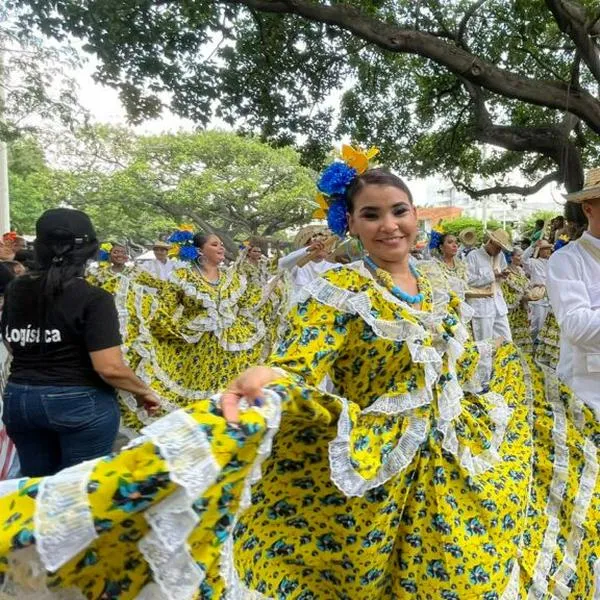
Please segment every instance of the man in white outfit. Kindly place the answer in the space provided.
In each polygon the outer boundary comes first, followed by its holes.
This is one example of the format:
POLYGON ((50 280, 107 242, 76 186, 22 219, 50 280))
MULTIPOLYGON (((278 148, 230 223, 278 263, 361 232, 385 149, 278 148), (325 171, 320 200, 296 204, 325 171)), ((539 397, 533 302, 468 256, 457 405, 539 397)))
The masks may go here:
POLYGON ((579 240, 570 243, 553 254, 549 262, 547 287, 551 305, 560 327, 560 358, 557 370, 559 378, 571 387, 580 399, 593 409, 600 421, 600 169, 594 169, 587 173, 584 188, 579 192, 567 195, 567 199, 572 202, 581 203, 583 212, 588 220, 588 229, 579 240))
POLYGON ((141 267, 156 278, 163 281, 167 281, 175 267, 175 261, 173 261, 168 258, 168 253, 170 246, 168 243, 159 241, 154 244, 152 248, 155 256, 155 259, 147 261, 141 267))
POLYGON ((550 243, 545 240, 540 240, 526 249, 522 256, 523 267, 531 282, 532 288, 539 288, 541 297, 536 300, 530 300, 528 304, 529 308, 531 327, 533 340, 536 340, 542 328, 550 310, 550 304, 546 292, 547 275, 549 259, 551 255, 553 247, 550 243))
POLYGON ((318 226, 307 226, 300 231, 296 237, 295 244, 301 248, 280 259, 278 265, 279 270, 289 270, 291 275, 293 284, 293 298, 301 293, 302 289, 323 273, 337 265, 326 260, 330 253, 327 243, 328 236, 326 227, 318 226))
POLYGON ((466 260, 468 271, 468 284, 474 293, 481 292, 476 296, 467 294, 467 300, 474 311, 474 316, 472 321, 474 337, 477 342, 494 338, 502 338, 508 341, 512 341, 512 335, 507 315, 508 309, 502 293, 500 283, 506 276, 507 262, 502 250, 509 252, 513 250, 507 233, 502 229, 487 233, 488 239, 484 246, 469 253, 466 260))

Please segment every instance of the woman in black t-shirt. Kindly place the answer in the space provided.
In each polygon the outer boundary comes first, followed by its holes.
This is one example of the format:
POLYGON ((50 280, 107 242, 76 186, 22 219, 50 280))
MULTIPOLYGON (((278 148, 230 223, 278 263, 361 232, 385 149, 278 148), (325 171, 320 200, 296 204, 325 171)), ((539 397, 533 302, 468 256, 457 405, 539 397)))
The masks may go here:
POLYGON ((83 279, 85 264, 97 252, 98 242, 91 222, 84 212, 66 209, 54 209, 45 212, 36 224, 37 236, 34 249, 40 269, 13 281, 7 289, 1 323, 3 337, 13 356, 10 375, 4 394, 4 424, 18 451, 23 476, 51 475, 66 467, 110 453, 119 428, 119 411, 114 387, 131 392, 150 413, 155 412, 159 404, 158 398, 126 365, 122 356, 118 317, 112 296, 103 290, 92 286, 83 279))

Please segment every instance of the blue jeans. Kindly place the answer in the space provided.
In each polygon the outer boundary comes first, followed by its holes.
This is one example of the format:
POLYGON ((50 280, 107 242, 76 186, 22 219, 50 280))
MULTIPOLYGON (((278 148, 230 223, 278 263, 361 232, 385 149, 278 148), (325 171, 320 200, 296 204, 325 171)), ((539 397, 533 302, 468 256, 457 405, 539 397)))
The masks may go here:
POLYGON ((16 445, 23 476, 33 477, 51 475, 69 466, 110 453, 119 428, 120 414, 115 392, 94 387, 74 386, 41 386, 17 384, 9 382, 4 390, 4 410, 3 419, 8 434, 16 445))

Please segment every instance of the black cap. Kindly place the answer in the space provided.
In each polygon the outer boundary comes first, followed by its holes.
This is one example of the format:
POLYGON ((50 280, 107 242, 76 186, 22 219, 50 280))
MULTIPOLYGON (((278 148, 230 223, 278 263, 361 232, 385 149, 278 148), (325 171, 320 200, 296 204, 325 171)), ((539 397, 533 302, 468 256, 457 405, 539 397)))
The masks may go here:
POLYGON ((80 244, 93 241, 97 239, 95 230, 90 219, 87 214, 81 211, 77 210, 61 208, 46 210, 36 223, 36 234, 38 240, 44 242, 71 241, 76 244, 80 244))

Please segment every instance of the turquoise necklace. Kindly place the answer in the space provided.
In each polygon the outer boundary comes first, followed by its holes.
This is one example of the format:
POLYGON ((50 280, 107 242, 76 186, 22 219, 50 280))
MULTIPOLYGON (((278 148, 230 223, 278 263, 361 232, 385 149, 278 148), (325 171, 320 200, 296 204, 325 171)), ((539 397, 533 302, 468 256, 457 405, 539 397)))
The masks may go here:
MULTIPOLYGON (((402 290, 398 285, 394 284, 390 290, 393 295, 399 299, 409 304, 419 304, 423 302, 424 296, 420 291, 418 294, 414 295, 409 294, 402 290)), ((365 256, 364 260, 368 267, 372 269, 376 275, 381 270, 369 256, 365 256)), ((418 281, 419 275, 415 267, 411 264, 409 267, 412 274, 418 281)))

